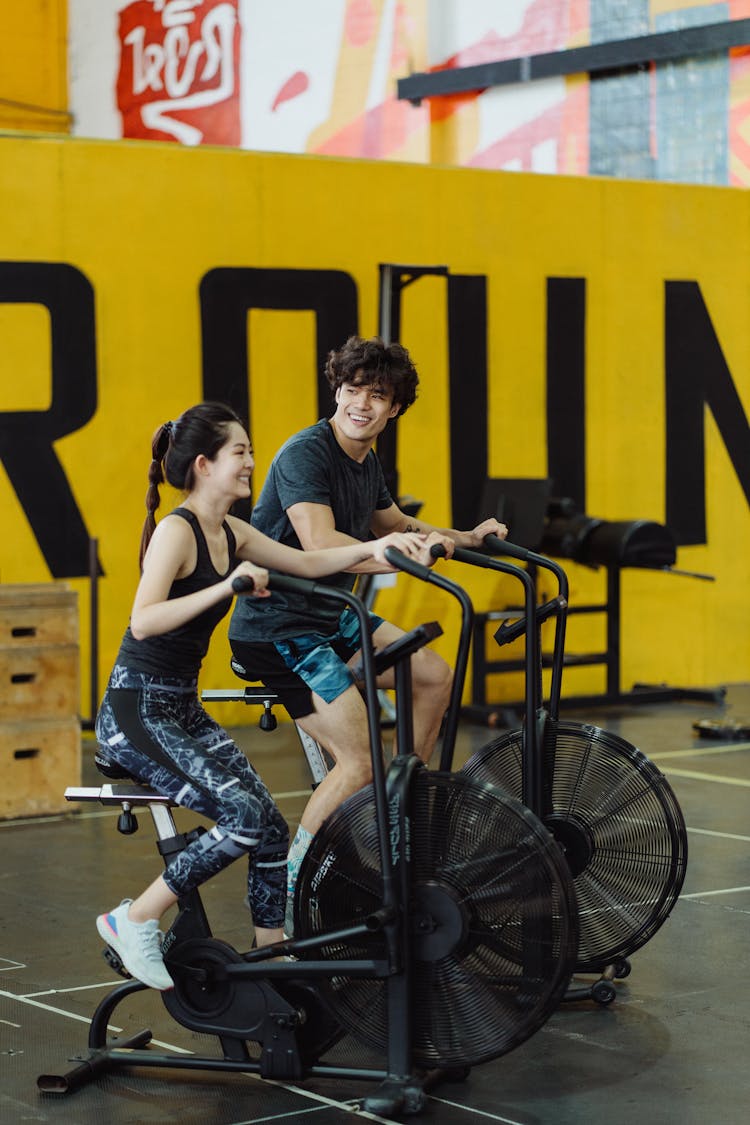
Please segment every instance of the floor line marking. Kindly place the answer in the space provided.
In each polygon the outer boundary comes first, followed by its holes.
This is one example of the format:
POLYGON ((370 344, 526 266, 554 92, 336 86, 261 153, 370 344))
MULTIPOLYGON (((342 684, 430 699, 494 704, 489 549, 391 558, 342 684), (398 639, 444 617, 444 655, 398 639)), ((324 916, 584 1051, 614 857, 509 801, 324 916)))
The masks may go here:
POLYGON ((476 1116, 484 1117, 494 1121, 500 1122, 504 1125, 524 1125, 524 1123, 503 1116, 499 1116, 454 1102, 453 1101, 430 1094, 429 1096, 430 1100, 462 1110, 476 1116))
POLYGON ((750 787, 750 779, 726 777, 697 771, 679 769, 673 769, 669 766, 665 766, 664 771, 667 775, 739 787, 750 787))
MULTIPOLYGON (((299 1118, 301 1110, 294 1110, 258 1118, 254 1118, 239 1122, 233 1122, 232 1125, 261 1125, 266 1122, 278 1121, 292 1117, 299 1118)), ((325 1105, 320 1105, 301 1111, 305 1115, 323 1111, 329 1107, 325 1105)))
MULTIPOLYGON (((266 1085, 271 1085, 306 1097, 310 1099, 321 1103, 320 1109, 334 1107, 350 1113, 361 1119, 383 1123, 383 1125, 399 1125, 399 1123, 389 1118, 385 1118, 369 1112, 358 1107, 353 1098, 340 1102, 316 1093, 276 1079, 265 1079, 256 1074, 243 1072, 247 1077, 266 1085)), ((248 1121, 235 1122, 231 1125, 254 1125, 255 1119, 249 1119, 248 1121)), ((521 1123, 509 1123, 509 1125, 521 1125, 521 1123)))
POLYGON ((692 828, 688 826, 685 830, 691 834, 701 835, 743 842, 750 842, 750 836, 724 832, 713 830, 709 830, 697 828, 692 828))
MULTIPOLYGON (((46 1011, 73 1019, 79 1022, 90 1024, 91 1021, 89 1017, 75 1013, 49 1005, 28 997, 8 992, 4 990, 0 990, 0 997, 5 997, 46 1011)), ((115 1033, 121 1033, 123 1029, 112 1025, 107 1025, 109 1030, 115 1033)))
POLYGON ((156 1039, 152 1038, 149 1043, 172 1051, 179 1054, 186 1055, 192 1055, 196 1052, 156 1039))
POLYGON ((700 892, 695 892, 684 894, 680 894, 679 899, 689 899, 702 898, 720 895, 739 893, 750 891, 750 886, 738 886, 736 887, 726 888, 700 892))
POLYGON ((23 998, 33 999, 40 996, 71 993, 81 991, 91 990, 103 988, 113 988, 118 982, 116 979, 103 982, 79 986, 75 986, 63 989, 50 989, 27 994, 23 994, 23 998))
MULTIPOLYGON (((28 996, 19 995, 0 990, 0 995, 34 1007, 88 1024, 92 1023, 90 1017, 85 1016, 43 1003, 28 996)), ((192 1051, 151 1037, 148 1043, 182 1054, 194 1054, 192 1051)), ((120 1035, 124 1030, 114 1025, 107 1024, 107 1030, 120 1035)), ((109 1044, 115 1046, 117 1044, 109 1044)))
POLYGON ((717 747, 696 748, 692 748, 673 751, 665 751, 647 755, 652 760, 657 760, 675 757, 684 757, 711 756, 750 749, 750 742, 739 742, 729 745, 717 747))

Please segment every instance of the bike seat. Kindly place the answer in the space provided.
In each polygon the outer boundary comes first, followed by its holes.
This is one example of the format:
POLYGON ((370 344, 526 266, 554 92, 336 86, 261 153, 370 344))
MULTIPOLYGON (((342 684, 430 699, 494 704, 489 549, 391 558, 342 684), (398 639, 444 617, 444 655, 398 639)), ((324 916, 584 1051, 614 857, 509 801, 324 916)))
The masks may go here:
POLYGON ((100 747, 95 751, 94 758, 94 762, 99 772, 109 779, 129 779, 136 780, 129 770, 114 760, 106 757, 102 752, 100 747))
POLYGON ((230 660, 230 666, 232 670, 238 677, 247 681, 251 681, 251 679, 243 665, 233 656, 230 660))
MULTIPOLYGON (((260 703, 267 700, 273 703, 277 701, 276 692, 266 688, 263 683, 249 673, 241 663, 233 656, 230 660, 230 666, 233 673, 239 678, 257 686, 245 688, 242 698, 246 703, 260 703)), ((204 691, 203 698, 219 698, 218 693, 210 694, 204 691)))

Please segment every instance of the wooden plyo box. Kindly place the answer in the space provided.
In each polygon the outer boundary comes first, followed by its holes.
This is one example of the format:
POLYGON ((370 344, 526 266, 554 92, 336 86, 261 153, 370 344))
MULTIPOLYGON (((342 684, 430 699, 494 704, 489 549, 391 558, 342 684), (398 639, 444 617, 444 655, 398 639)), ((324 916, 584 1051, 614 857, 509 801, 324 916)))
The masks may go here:
POLYGON ((22 651, 25 647, 65 644, 78 644, 78 613, 77 594, 66 587, 55 584, 0 584, 0 646, 22 651))
POLYGON ((69 807, 62 796, 67 786, 81 783, 80 672, 77 593, 58 583, 42 584, 0 584, 0 771, 0 819, 56 813, 69 807))
POLYGON ((0 723, 19 721, 35 716, 47 718, 68 718, 77 713, 79 694, 79 651, 76 645, 33 646, 22 650, 0 646, 0 723))
POLYGON ((73 718, 57 720, 38 720, 0 724, 0 775, 3 781, 0 791, 0 819, 45 815, 70 810, 72 806, 63 798, 66 786, 80 784, 81 772, 81 732, 79 720, 73 718))

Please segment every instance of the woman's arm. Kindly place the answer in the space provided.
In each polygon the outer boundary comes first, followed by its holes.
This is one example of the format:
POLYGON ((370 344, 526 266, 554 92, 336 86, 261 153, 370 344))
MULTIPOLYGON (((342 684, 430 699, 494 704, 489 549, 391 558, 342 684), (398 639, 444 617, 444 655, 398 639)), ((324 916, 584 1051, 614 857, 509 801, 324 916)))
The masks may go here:
POLYGON ((157 526, 144 559, 142 576, 137 589, 131 614, 130 626, 134 637, 138 640, 168 632, 181 626, 224 599, 233 596, 232 581, 240 573, 252 577, 255 584, 254 596, 266 596, 267 571, 244 562, 224 580, 185 596, 169 600, 168 595, 174 580, 193 571, 197 560, 195 541, 191 528, 184 520, 164 518, 157 526))
POLYGON ((341 542, 340 546, 299 550, 277 542, 246 523, 229 517, 237 542, 237 555, 267 567, 302 577, 317 578, 345 570, 356 572, 381 572, 394 570, 385 559, 385 550, 389 545, 412 557, 418 558, 424 553, 425 541, 422 536, 397 533, 366 542, 358 541, 333 530, 332 537, 341 542))

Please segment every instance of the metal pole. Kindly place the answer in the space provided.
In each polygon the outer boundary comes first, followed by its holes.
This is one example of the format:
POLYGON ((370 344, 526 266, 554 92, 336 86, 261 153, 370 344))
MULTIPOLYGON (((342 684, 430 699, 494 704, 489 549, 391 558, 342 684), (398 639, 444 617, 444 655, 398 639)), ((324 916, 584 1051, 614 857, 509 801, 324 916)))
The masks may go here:
POLYGON ((81 722, 84 729, 93 730, 99 702, 98 671, 99 653, 98 649, 99 617, 98 586, 99 571, 98 554, 98 539, 89 537, 89 578, 90 612, 89 642, 90 652, 90 718, 81 722))

